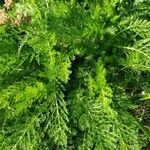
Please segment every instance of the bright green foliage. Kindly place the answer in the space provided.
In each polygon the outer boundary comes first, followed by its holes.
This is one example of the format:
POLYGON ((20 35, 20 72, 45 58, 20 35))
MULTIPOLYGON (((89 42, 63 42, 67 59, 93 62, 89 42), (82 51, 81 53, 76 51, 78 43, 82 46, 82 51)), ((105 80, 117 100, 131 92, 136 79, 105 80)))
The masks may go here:
POLYGON ((8 11, 8 15, 11 19, 15 18, 17 13, 23 13, 25 17, 19 26, 12 25, 10 22, 0 26, 0 129, 0 150, 139 150, 143 149, 148 150, 150 137, 150 117, 149 115, 150 105, 149 101, 150 97, 150 27, 150 0, 79 0, 44 0, 40 1, 32 0, 20 0, 14 2, 12 8, 8 11))

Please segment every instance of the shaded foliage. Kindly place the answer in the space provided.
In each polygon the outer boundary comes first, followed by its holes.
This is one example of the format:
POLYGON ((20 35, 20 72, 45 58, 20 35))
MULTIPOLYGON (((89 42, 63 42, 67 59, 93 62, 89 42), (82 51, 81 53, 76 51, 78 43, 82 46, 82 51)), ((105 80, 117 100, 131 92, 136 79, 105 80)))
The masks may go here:
POLYGON ((14 1, 7 13, 9 20, 14 20, 20 23, 16 23, 9 21, 5 24, 0 26, 0 127, 0 150, 78 150, 138 150, 143 149, 148 150, 150 137, 150 105, 149 101, 150 97, 150 26, 149 1, 143 0, 84 0, 80 1, 70 0, 45 0, 41 1, 29 0, 14 1), (20 20, 16 20, 18 14, 21 16, 20 20))

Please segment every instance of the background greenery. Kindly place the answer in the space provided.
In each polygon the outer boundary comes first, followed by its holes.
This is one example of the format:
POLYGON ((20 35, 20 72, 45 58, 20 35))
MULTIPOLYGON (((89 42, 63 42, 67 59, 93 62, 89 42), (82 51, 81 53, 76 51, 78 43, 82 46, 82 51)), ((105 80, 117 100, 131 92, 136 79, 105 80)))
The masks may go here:
MULTIPOLYGON (((148 150, 150 146, 150 79, 150 0, 62 0, 14 0, 11 8, 5 11, 10 19, 5 24, 0 26, 0 150, 148 150), (11 20, 15 19, 18 14, 22 14, 21 23, 13 25, 11 20)), ((0 7, 3 8, 3 0, 0 7)))

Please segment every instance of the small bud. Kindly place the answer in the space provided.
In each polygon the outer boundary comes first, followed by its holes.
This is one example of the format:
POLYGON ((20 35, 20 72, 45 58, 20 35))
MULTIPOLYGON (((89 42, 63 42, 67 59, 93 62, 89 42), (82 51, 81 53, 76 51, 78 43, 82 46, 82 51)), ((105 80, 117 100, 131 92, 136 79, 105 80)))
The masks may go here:
POLYGON ((145 95, 145 92, 143 91, 142 90, 141 95, 145 95))

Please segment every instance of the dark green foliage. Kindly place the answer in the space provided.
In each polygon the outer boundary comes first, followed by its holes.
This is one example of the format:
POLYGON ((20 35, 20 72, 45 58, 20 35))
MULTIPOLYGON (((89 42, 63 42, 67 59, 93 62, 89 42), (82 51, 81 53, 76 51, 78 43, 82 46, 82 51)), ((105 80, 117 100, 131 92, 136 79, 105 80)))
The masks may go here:
POLYGON ((23 13, 25 17, 22 20, 21 24, 17 26, 13 25, 8 20, 7 24, 0 26, 0 125, 0 150, 142 150, 140 149, 148 150, 150 137, 150 102, 149 104, 150 95, 150 6, 149 0, 85 0, 81 1, 69 0, 45 0, 41 1, 31 0, 21 0, 14 3, 12 7, 7 13, 10 19, 14 19, 17 13, 23 13))

